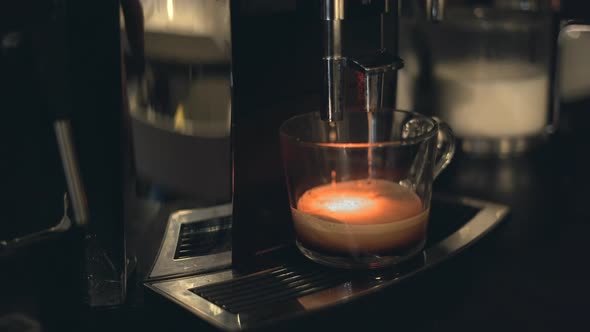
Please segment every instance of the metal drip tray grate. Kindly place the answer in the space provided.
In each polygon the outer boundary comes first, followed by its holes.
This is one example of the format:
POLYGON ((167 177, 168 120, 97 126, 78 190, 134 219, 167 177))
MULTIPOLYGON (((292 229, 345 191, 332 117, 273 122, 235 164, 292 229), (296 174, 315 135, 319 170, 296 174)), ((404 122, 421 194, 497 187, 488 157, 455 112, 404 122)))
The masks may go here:
POLYGON ((231 216, 222 218, 185 224, 181 225, 179 237, 175 252, 174 259, 186 258, 217 253, 229 250, 231 246, 231 216))
POLYGON ((337 273, 320 269, 313 265, 278 267, 262 273, 215 284, 190 289, 194 293, 234 314, 243 313, 254 313, 265 307, 275 303, 298 298, 310 294, 328 289, 339 285, 348 279, 345 273, 337 273))
POLYGON ((189 210, 180 210, 170 215, 161 246, 149 276, 151 279, 184 275, 193 275, 208 270, 227 268, 231 265, 231 251, 232 203, 189 210))
POLYGON ((355 271, 334 269, 318 265, 306 259, 293 248, 288 248, 272 254, 270 268, 244 275, 232 269, 228 269, 215 273, 155 282, 147 285, 150 289, 180 304, 200 317, 221 328, 233 330, 257 327, 271 322, 339 303, 376 291, 410 277, 451 257, 486 234, 508 214, 509 209, 502 205, 462 198, 458 199, 438 199, 433 201, 430 218, 427 244, 422 254, 409 261, 391 268, 367 271, 355 271))
MULTIPOLYGON (((267 306, 286 301, 295 299, 338 286, 345 282, 365 278, 367 274, 343 270, 336 270, 313 264, 304 259, 299 259, 292 254, 290 258, 285 255, 284 259, 291 264, 274 268, 261 273, 254 274, 218 283, 197 287, 189 290, 195 294, 207 300, 232 313, 241 314, 258 312, 267 306)), ((432 204, 433 215, 437 217, 433 220, 445 220, 445 222, 436 222, 430 224, 427 247, 442 240, 459 229, 479 212, 480 209, 451 202, 443 202, 434 200, 432 204)), ((397 272, 414 264, 420 264, 420 258, 398 267, 397 272)))

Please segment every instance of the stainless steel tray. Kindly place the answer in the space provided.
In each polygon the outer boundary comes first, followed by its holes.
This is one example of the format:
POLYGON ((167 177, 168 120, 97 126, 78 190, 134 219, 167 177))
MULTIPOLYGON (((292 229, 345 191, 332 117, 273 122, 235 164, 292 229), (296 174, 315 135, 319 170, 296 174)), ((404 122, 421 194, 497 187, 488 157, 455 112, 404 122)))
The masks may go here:
POLYGON ((503 205, 467 198, 447 197, 437 196, 433 201, 432 212, 430 220, 429 240, 422 254, 413 259, 394 268, 366 271, 345 271, 320 266, 304 258, 291 247, 272 253, 264 266, 251 273, 242 273, 230 268, 212 273, 146 283, 148 288, 176 303, 215 326, 227 330, 239 330, 258 327, 277 321, 347 302, 395 284, 426 270, 452 257, 484 236, 509 214, 509 208, 503 205))

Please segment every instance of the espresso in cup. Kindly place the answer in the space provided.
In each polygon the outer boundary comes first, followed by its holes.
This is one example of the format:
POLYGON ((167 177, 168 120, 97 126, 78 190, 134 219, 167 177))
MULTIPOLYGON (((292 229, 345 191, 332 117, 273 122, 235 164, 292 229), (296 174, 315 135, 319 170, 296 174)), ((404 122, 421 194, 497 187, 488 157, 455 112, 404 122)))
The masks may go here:
POLYGON ((341 120, 331 122, 321 120, 319 113, 308 113, 295 116, 284 123, 280 130, 282 155, 297 246, 301 253, 313 261, 329 266, 343 268, 379 268, 398 264, 420 254, 425 245, 433 181, 448 164, 454 154, 454 138, 450 128, 439 121, 414 112, 381 109, 369 112, 344 112, 341 120))
POLYGON ((309 189, 298 199, 297 207, 292 209, 295 230, 298 240, 307 247, 335 254, 361 253, 366 254, 383 254, 406 250, 425 242, 428 215, 429 211, 424 209, 421 199, 411 190, 395 182, 379 179, 365 179, 328 184, 309 189))

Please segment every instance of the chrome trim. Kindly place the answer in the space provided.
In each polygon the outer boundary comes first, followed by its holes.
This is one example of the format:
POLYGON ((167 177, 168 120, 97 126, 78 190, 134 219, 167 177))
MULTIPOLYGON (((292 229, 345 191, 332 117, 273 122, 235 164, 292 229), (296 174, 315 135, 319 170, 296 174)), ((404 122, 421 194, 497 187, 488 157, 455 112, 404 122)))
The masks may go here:
POLYGON ((210 255, 178 259, 174 259, 175 253, 179 238, 180 229, 183 224, 209 220, 212 218, 232 216, 232 203, 212 207, 178 211, 170 215, 160 250, 148 278, 158 278, 166 276, 202 272, 207 270, 227 268, 231 265, 231 251, 228 251, 210 255))
POLYGON ((89 218, 88 208, 86 204, 86 196, 74 147, 71 125, 69 120, 57 120, 54 124, 54 129, 59 150, 70 197, 72 202, 75 222, 81 226, 87 225, 89 218))
MULTIPOLYGON (((274 305, 268 308, 268 312, 261 313, 260 317, 271 317, 277 319, 325 308, 348 302, 359 297, 375 292, 404 280, 433 267, 456 254, 484 236, 500 223, 508 214, 510 209, 506 206, 465 197, 456 198, 452 197, 437 197, 444 201, 457 202, 470 206, 481 209, 473 218, 457 231, 445 239, 425 250, 422 259, 417 265, 413 265, 409 270, 399 271, 387 269, 382 271, 369 271, 366 279, 344 282, 340 286, 298 298, 298 309, 293 310, 293 306, 274 305)), ((220 272, 204 275, 147 283, 146 287, 178 304, 201 318, 217 327, 229 330, 239 330, 245 328, 249 328, 268 321, 229 312, 191 292, 190 289, 201 286, 229 280, 240 276, 233 270, 229 269, 220 272)))
MULTIPOLYGON (((508 206, 465 197, 461 197, 454 200, 466 205, 482 209, 472 219, 457 231, 444 240, 429 248, 425 252, 425 266, 434 265, 445 259, 455 255, 460 251, 464 249, 487 234, 502 220, 507 216, 510 210, 508 206)), ((449 198, 441 198, 444 200, 452 200, 449 198)))
POLYGON ((345 17, 345 7, 344 0, 323 0, 321 8, 321 18, 324 20, 343 20, 345 17))
POLYGON ((212 303, 194 294, 190 289, 203 285, 225 281, 238 276, 233 270, 226 270, 216 273, 166 281, 146 284, 148 288, 160 294, 187 309, 212 324, 219 327, 230 330, 237 330, 241 329, 241 324, 239 315, 232 314, 212 303))
POLYGON ((56 225, 40 231, 32 233, 8 240, 0 240, 0 250, 14 249, 19 247, 23 247, 61 233, 63 233, 70 229, 72 225, 71 221, 67 214, 68 212, 68 198, 67 193, 64 193, 64 215, 56 225))

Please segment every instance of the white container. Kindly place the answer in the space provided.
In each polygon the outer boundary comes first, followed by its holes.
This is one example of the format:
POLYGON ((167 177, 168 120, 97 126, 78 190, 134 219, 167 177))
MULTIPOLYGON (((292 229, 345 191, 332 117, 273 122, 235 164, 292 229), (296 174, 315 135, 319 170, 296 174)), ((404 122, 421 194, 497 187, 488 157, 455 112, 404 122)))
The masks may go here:
POLYGON ((519 137, 535 135, 542 133, 547 123, 549 81, 548 73, 540 68, 518 60, 506 61, 474 61, 439 63, 435 66, 434 75, 435 84, 440 94, 440 116, 445 119, 453 129, 456 135, 466 138, 490 138, 519 137))
POLYGON ((420 22, 401 22, 400 55, 408 59, 406 68, 398 73, 398 108, 410 108, 417 111, 437 116, 449 124, 460 141, 459 146, 467 153, 482 155, 505 156, 522 153, 544 140, 553 128, 551 62, 555 53, 554 22, 550 12, 483 8, 472 8, 460 7, 447 10, 443 21, 435 24, 420 22))

